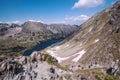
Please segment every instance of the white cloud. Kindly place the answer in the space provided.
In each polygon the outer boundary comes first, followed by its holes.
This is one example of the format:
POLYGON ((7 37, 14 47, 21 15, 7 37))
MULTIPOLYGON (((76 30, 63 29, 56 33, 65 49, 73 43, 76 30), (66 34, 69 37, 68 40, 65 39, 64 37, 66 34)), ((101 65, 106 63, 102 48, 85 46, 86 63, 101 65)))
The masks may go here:
POLYGON ((34 22, 42 22, 43 24, 43 21, 41 20, 29 20, 27 21, 34 22))
POLYGON ((20 24, 22 22, 18 21, 10 21, 12 22, 7 22, 8 24, 12 24, 12 23, 16 24, 20 24))
MULTIPOLYGON (((10 25, 14 23, 15 24, 23 24, 23 22, 17 20, 15 21, 0 21, 0 23, 5 23, 10 24, 10 25)), ((28 21, 34 22, 38 22, 45 23, 41 20, 29 20, 28 21)))
POLYGON ((81 24, 90 18, 89 16, 85 15, 82 15, 78 16, 66 17, 64 23, 67 24, 75 24, 80 25, 81 24))
POLYGON ((73 8, 86 8, 95 7, 104 3, 104 0, 80 0, 74 4, 73 8))
POLYGON ((0 21, 0 23, 5 23, 10 24, 14 23, 15 24, 21 24, 23 22, 19 21, 10 21, 4 22, 0 21))
POLYGON ((90 18, 89 16, 85 15, 73 16, 69 16, 67 15, 64 19, 63 21, 50 22, 46 24, 66 24, 75 25, 73 24, 80 25, 81 24, 90 18))

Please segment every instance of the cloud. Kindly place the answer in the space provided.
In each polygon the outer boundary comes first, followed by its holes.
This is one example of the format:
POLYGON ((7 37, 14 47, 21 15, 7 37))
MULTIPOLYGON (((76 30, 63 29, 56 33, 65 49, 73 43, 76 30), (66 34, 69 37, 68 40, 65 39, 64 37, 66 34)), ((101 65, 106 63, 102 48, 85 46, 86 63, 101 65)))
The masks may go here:
POLYGON ((13 21, 9 22, 5 22, 9 24, 15 23, 13 24, 21 24, 21 21, 13 21))
POLYGON ((90 18, 89 16, 85 15, 81 15, 77 16, 67 16, 63 19, 65 20, 52 22, 46 23, 49 24, 66 24, 75 25, 73 24, 80 25, 81 24, 90 18))
POLYGON ((66 17, 64 23, 67 24, 75 24, 80 25, 81 24, 90 18, 89 16, 85 15, 79 15, 81 16, 76 16, 66 17))
POLYGON ((95 7, 104 3, 104 0, 80 0, 74 4, 73 8, 86 8, 95 7))
POLYGON ((29 20, 27 21, 34 22, 39 22, 44 23, 44 21, 40 20, 29 20))
POLYGON ((5 23, 10 24, 14 23, 15 24, 21 24, 23 22, 19 21, 15 20, 17 21, 10 21, 4 22, 0 21, 0 23, 5 23))
MULTIPOLYGON (((19 24, 20 25, 24 23, 25 22, 22 22, 17 20, 15 21, 0 21, 0 23, 6 23, 10 25, 13 24, 19 24)), ((34 22, 38 22, 45 23, 41 20, 26 20, 29 21, 34 22)))

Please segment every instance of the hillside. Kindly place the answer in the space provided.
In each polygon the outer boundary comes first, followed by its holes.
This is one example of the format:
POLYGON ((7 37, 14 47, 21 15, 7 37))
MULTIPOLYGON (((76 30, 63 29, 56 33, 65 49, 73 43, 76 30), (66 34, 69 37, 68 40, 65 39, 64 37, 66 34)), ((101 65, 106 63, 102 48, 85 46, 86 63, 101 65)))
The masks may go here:
MULTIPOLYGON (((60 64, 65 66, 66 65, 73 65, 75 66, 80 65, 80 68, 77 69, 79 69, 100 68, 104 68, 109 69, 107 68, 115 67, 116 72, 118 71, 119 73, 120 65, 120 15, 120 1, 119 1, 112 6, 96 14, 87 21, 81 25, 77 31, 76 31, 70 36, 61 42, 50 47, 44 50, 46 52, 57 59, 60 64)), ((73 67, 73 70, 76 69, 76 67, 73 67)), ((113 73, 115 72, 110 72, 113 73)), ((114 71, 114 68, 113 69, 114 71)))
MULTIPOLYGON (((60 43, 52 46, 45 50, 49 53, 53 53, 58 56, 62 58, 67 57, 71 58, 72 61, 75 62, 81 62, 87 64, 93 61, 93 62, 96 61, 109 64, 111 64, 106 61, 117 60, 119 60, 120 56, 119 52, 120 46, 119 47, 120 41, 120 15, 119 17, 120 11, 120 3, 118 2, 111 7, 104 10, 98 13, 91 18, 86 22, 80 26, 78 30, 76 31, 70 36, 60 43), (72 60, 74 58, 79 55, 80 51, 82 53, 83 51, 84 55, 78 60, 72 60)), ((105 64, 100 64, 103 65, 105 64)))

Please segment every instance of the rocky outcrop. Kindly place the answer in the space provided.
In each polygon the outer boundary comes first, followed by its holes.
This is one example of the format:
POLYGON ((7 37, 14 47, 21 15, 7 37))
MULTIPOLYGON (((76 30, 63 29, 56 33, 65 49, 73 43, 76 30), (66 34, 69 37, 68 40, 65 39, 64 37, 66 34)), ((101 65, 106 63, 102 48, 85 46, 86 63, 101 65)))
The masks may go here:
MULTIPOLYGON (((30 56, 27 57, 23 56, 12 59, 7 59, 3 61, 0 62, 0 80, 59 80, 59 76, 62 76, 62 73, 66 71, 61 70, 56 67, 49 64, 45 61, 45 56, 47 55, 43 54, 38 54, 37 52, 33 52, 30 56)), ((53 57, 53 61, 55 61, 54 59, 53 57)))

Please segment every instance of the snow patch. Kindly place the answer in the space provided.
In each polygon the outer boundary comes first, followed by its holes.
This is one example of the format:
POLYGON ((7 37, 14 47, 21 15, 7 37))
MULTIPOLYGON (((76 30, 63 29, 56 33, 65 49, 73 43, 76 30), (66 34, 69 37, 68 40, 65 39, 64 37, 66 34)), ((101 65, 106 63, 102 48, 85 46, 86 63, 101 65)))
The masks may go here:
POLYGON ((56 49, 54 50, 59 50, 61 48, 58 46, 54 48, 56 49))
POLYGON ((55 52, 51 50, 47 50, 47 51, 51 56, 56 58, 58 61, 60 63, 65 60, 69 59, 71 57, 59 57, 54 53, 55 52))
POLYGON ((70 46, 69 45, 69 44, 65 46, 65 48, 70 46))
POLYGON ((93 28, 91 28, 90 27, 89 32, 91 32, 93 28))
POLYGON ((75 62, 78 62, 81 57, 83 56, 86 51, 84 50, 81 51, 75 54, 79 54, 79 55, 71 61, 75 62))
POLYGON ((56 56, 54 53, 54 51, 50 50, 45 51, 50 54, 52 56, 56 56))
POLYGON ((99 41, 99 39, 97 39, 94 41, 95 43, 99 41))
POLYGON ((60 63, 65 60, 69 59, 71 57, 62 57, 64 58, 60 57, 55 56, 55 57, 58 61, 60 63))

